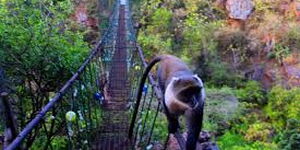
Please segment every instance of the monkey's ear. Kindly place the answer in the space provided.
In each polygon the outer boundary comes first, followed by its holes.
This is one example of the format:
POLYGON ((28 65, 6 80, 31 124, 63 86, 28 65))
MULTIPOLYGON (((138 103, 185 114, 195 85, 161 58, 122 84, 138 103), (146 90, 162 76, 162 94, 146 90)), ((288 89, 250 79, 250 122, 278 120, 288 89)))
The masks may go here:
POLYGON ((194 74, 193 77, 199 81, 201 80, 197 74, 194 74))
POLYGON ((175 77, 173 77, 173 81, 179 81, 180 79, 181 78, 175 77))
POLYGON ((197 74, 194 74, 193 77, 198 80, 202 87, 203 87, 203 82, 202 81, 197 74))

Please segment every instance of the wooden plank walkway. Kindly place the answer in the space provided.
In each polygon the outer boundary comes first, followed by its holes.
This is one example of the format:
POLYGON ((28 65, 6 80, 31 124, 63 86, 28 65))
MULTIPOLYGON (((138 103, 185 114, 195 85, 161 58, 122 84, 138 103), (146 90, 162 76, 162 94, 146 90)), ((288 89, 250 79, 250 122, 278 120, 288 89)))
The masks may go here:
POLYGON ((129 112, 126 107, 127 107, 129 92, 129 85, 127 69, 127 58, 126 39, 125 16, 125 6, 121 4, 119 14, 118 37, 116 42, 117 48, 112 60, 112 64, 111 69, 109 75, 109 84, 108 93, 110 94, 111 98, 104 107, 104 113, 103 122, 95 141, 96 141, 93 145, 92 149, 97 150, 126 150, 130 149, 130 143, 128 139, 129 117, 129 112))

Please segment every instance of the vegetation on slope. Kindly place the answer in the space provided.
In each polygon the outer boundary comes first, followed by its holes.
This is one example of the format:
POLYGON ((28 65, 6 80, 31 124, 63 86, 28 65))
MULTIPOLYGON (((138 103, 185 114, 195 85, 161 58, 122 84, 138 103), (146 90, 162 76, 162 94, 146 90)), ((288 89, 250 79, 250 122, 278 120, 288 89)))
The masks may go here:
POLYGON ((177 55, 190 64, 206 83, 208 96, 205 114, 205 129, 213 133, 221 149, 299 149, 300 134, 299 121, 300 111, 298 106, 300 101, 299 82, 294 79, 298 76, 292 73, 300 72, 299 63, 299 42, 300 37, 298 30, 300 26, 294 8, 294 3, 289 1, 263 1, 257 0, 253 1, 255 8, 248 20, 244 21, 227 18, 227 12, 224 3, 215 3, 221 1, 187 0, 166 1, 154 0, 145 0, 137 2, 134 8, 135 12, 134 17, 139 23, 138 41, 149 58, 155 55, 166 53, 177 55))

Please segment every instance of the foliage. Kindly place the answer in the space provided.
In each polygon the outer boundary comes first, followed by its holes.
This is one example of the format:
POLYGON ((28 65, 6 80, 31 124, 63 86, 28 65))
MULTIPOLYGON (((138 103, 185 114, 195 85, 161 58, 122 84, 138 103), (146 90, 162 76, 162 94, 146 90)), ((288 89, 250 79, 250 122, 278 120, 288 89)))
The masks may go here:
MULTIPOLYGON (((205 112, 204 128, 211 131, 217 135, 218 143, 221 149, 276 149, 280 148, 285 149, 297 149, 299 133, 297 128, 288 127, 290 120, 294 120, 299 121, 300 112, 299 99, 299 88, 295 88, 287 90, 280 87, 275 87, 271 89, 263 89, 261 84, 255 81, 249 80, 244 77, 249 68, 256 64, 263 65, 270 58, 274 61, 283 64, 283 60, 289 55, 299 51, 299 24, 283 10, 283 2, 279 1, 268 1, 254 0, 255 10, 247 21, 238 28, 228 26, 223 13, 216 8, 211 1, 195 1, 191 0, 179 1, 168 1, 146 0, 141 2, 141 21, 144 26, 140 29, 139 38, 146 53, 150 56, 159 53, 170 53, 178 56, 188 63, 201 77, 205 81, 205 85, 209 87, 207 90, 207 98, 205 112), (156 20, 157 14, 160 16, 166 16, 168 20, 160 21, 156 20), (236 107, 229 107, 234 103, 239 105, 236 107), (157 26, 156 21, 162 25, 157 26), (238 99, 237 103, 232 99, 238 99)), ((266 63, 266 68, 270 65, 266 63)))
MULTIPOLYGON (((137 121, 138 127, 135 129, 139 131, 136 131, 137 135, 137 140, 138 141, 140 146, 142 147, 146 147, 148 142, 149 138, 151 138, 151 143, 149 144, 158 143, 164 143, 165 140, 168 135, 168 131, 167 127, 168 125, 167 120, 164 113, 160 113, 156 114, 156 108, 152 107, 148 107, 150 108, 149 110, 145 110, 142 112, 141 113, 142 118, 137 121), (152 129, 152 123, 153 125, 153 131, 150 129, 152 129)), ((157 105, 157 103, 153 103, 156 105, 157 105)))
POLYGON ((247 131, 246 130, 245 138, 246 140, 251 141, 257 141, 266 142, 268 141, 270 136, 272 132, 272 129, 271 124, 264 122, 257 122, 255 123, 250 125, 247 131))
POLYGON ((204 114, 204 129, 212 131, 216 133, 216 134, 220 134, 230 127, 228 123, 230 120, 234 119, 234 112, 235 114, 238 107, 238 102, 235 96, 234 97, 234 93, 233 89, 227 87, 223 87, 219 89, 215 88, 210 88, 206 89, 207 96, 204 114))
MULTIPOLYGON (((250 112, 250 114, 246 113, 246 115, 240 112, 238 112, 236 118, 230 122, 231 128, 223 135, 219 137, 217 141, 221 149, 240 149, 242 150, 247 149, 251 150, 258 149, 262 149, 266 150, 270 149, 277 149, 277 147, 276 143, 270 142, 270 138, 272 134, 272 128, 271 124, 265 122, 257 121, 262 119, 261 114, 250 112)), ((242 109, 245 111, 249 111, 252 106, 250 105, 244 104, 241 106, 248 109, 242 109)))
POLYGON ((166 138, 168 134, 167 123, 167 121, 164 115, 165 114, 159 114, 156 121, 155 127, 153 131, 153 135, 154 139, 152 140, 159 141, 162 143, 163 143, 163 142, 166 138))
MULTIPOLYGON (((288 90, 278 86, 272 89, 267 96, 268 100, 265 106, 258 103, 253 103, 250 101, 253 96, 248 96, 249 100, 247 100, 247 96, 244 97, 246 101, 251 102, 250 104, 246 102, 242 103, 237 111, 237 117, 228 123, 231 127, 230 130, 220 137, 218 140, 221 148, 227 149, 268 149, 280 147, 282 149, 297 149, 299 144, 299 109, 298 111, 299 106, 297 105, 299 100, 299 88, 295 88, 288 90), (231 145, 228 140, 232 138, 236 138, 236 143, 231 145), (239 148, 239 143, 246 144, 239 148), (260 108, 256 106, 264 107, 264 109, 260 108)), ((249 82, 254 85, 256 84, 249 82)), ((241 89, 237 90, 240 92, 241 89)), ((246 91, 246 89, 242 89, 246 91)))
POLYGON ((230 132, 226 132, 222 137, 218 138, 218 145, 220 148, 221 149, 227 149, 225 148, 231 149, 235 146, 241 146, 245 145, 246 142, 244 140, 242 135, 236 134, 230 132))
POLYGON ((53 149, 58 150, 62 149, 66 149, 67 138, 62 136, 63 137, 57 137, 53 138, 52 142, 51 143, 51 144, 53 148, 53 149))
MULTIPOLYGON (((139 36, 138 41, 143 47, 146 51, 147 52, 155 53, 158 52, 160 53, 165 52, 170 52, 171 48, 171 41, 170 36, 171 36, 168 32, 172 15, 170 11, 164 8, 159 8, 154 11, 152 16, 151 17, 151 24, 147 26, 147 29, 141 32, 141 36, 139 36)), ((150 53, 145 53, 148 54, 150 53)))
POLYGON ((218 55, 222 58, 227 60, 225 61, 231 63, 231 67, 237 72, 238 70, 242 70, 242 68, 245 63, 249 61, 249 58, 257 55, 256 52, 260 45, 258 41, 253 37, 249 36, 247 32, 237 28, 232 28, 226 27, 219 29, 216 33, 216 40, 218 44, 218 55))
POLYGON ((298 32, 300 29, 300 25, 296 23, 290 23, 289 25, 289 29, 285 35, 283 36, 282 40, 282 44, 289 46, 291 50, 298 51, 299 51, 300 47, 300 33, 298 32))
MULTIPOLYGON (((197 11, 201 8, 208 8, 206 6, 210 6, 211 2, 199 1, 193 1, 189 0, 185 2, 173 1, 163 2, 167 7, 162 6, 162 2, 154 0, 145 1, 140 8, 141 8, 140 21, 144 26, 140 29, 138 40, 143 47, 145 51, 148 55, 155 53, 173 53, 177 52, 185 61, 190 62, 195 58, 201 55, 201 52, 215 52, 217 46, 214 40, 214 36, 213 32, 224 23, 221 21, 216 21, 208 22, 209 15, 204 13, 198 14, 197 11), (169 8, 174 8, 179 13, 172 12, 169 8), (193 55, 196 53, 198 55, 193 55), (185 9, 181 8, 185 7, 185 9)), ((213 14, 212 9, 209 14, 213 14)))
MULTIPOLYGON (((167 1, 155 0, 134 1, 141 4, 140 10, 137 14, 142 25, 139 34, 138 40, 148 56, 164 53, 169 53, 179 56, 196 70, 206 82, 205 84, 210 86, 207 90, 207 98, 205 112, 204 128, 213 131, 218 137, 218 143, 221 149, 251 150, 256 149, 275 149, 280 148, 285 150, 300 149, 300 130, 299 126, 300 116, 300 88, 287 89, 277 86, 273 88, 266 94, 259 83, 254 81, 244 82, 243 72, 246 66, 257 57, 273 58, 282 64, 285 57, 294 52, 299 51, 300 47, 299 24, 287 16, 279 15, 280 2, 254 0, 255 11, 243 29, 234 29, 226 27, 226 22, 223 11, 213 5, 213 0, 206 1, 202 0, 167 1), (273 47, 265 53, 265 45, 270 43, 270 39, 274 40, 273 47)), ((0 1, 0 67, 5 69, 13 82, 15 91, 18 97, 16 101, 20 111, 19 120, 22 128, 50 98, 52 93, 58 89, 72 74, 78 67, 88 53, 88 44, 83 40, 84 35, 73 22, 68 19, 73 10, 72 0, 59 1, 55 0, 13 0, 13 1, 0 1)), ((159 115, 156 122, 153 133, 154 141, 163 141, 167 134, 167 124, 165 116, 159 115)), ((52 138, 52 149, 66 149, 67 138, 61 135, 52 138)), ((33 145, 32 149, 40 149, 46 139, 46 133, 40 132, 40 136, 33 145)), ((91 108, 93 112, 92 117, 93 122, 97 122, 102 112, 97 109, 91 108)), ((47 127, 50 126, 52 114, 48 113, 46 117, 51 118, 45 121, 47 127)), ((96 5, 89 5, 92 14, 96 10, 96 5)), ((149 113, 149 118, 154 118, 156 112, 152 110, 149 113)), ((108 22, 102 21, 100 26, 106 26, 108 22)), ((106 15, 101 14, 101 20, 107 19, 106 15)), ((86 124, 79 124, 79 128, 85 128, 86 124)), ((63 118, 57 118, 59 122, 63 118)), ((90 96, 84 99, 89 100, 90 96)))
POLYGON ((265 109, 265 110, 267 114, 270 118, 274 127, 279 131, 283 129, 287 124, 287 120, 292 119, 300 120, 300 89, 298 88, 294 88, 290 90, 283 89, 282 87, 276 86, 268 93, 268 103, 265 109))
POLYGON ((272 5, 271 4, 275 2, 273 1, 268 1, 254 0, 254 2, 255 8, 257 12, 262 13, 268 11, 272 8, 272 5))
MULTIPOLYGON (((56 150, 67 149, 67 144, 68 140, 66 136, 57 136, 53 138, 51 142, 51 146, 53 150, 56 150)), ((33 150, 38 150, 42 148, 43 147, 46 140, 46 137, 42 137, 44 138, 37 138, 39 139, 35 142, 38 144, 34 144, 31 148, 33 150)))
POLYGON ((183 24, 184 28, 183 29, 183 40, 182 44, 183 44, 182 48, 183 52, 183 58, 190 58, 187 60, 196 56, 200 56, 200 54, 207 53, 215 53, 217 48, 217 45, 213 32, 219 28, 222 24, 222 22, 206 22, 206 17, 204 16, 200 16, 194 13, 190 13, 184 21, 183 24))
POLYGON ((244 86, 238 90, 237 91, 237 96, 240 101, 262 105, 266 103, 266 99, 262 88, 261 84, 255 81, 247 81, 244 86))
POLYGON ((165 8, 158 8, 153 14, 152 18, 151 16, 151 22, 152 20, 151 26, 148 26, 148 29, 151 31, 156 31, 156 33, 160 33, 164 32, 166 33, 168 29, 170 24, 169 23, 172 16, 172 13, 168 10, 165 8))
POLYGON ((291 51, 289 47, 285 46, 284 46, 281 44, 276 44, 272 52, 268 53, 268 57, 269 59, 274 58, 280 62, 281 63, 282 63, 284 58, 285 58, 289 55, 291 51))
POLYGON ((277 149, 276 145, 275 145, 271 143, 264 143, 259 141, 253 142, 247 142, 241 135, 228 131, 230 132, 226 132, 223 136, 218 139, 218 146, 223 150, 232 150, 230 149, 239 150, 272 150, 277 149))
MULTIPOLYGON (((87 43, 83 40, 83 33, 72 27, 72 21, 68 19, 73 9, 72 1, 68 0, 61 1, 43 0, 31 0, 29 1, 17 0, 11 1, 1 1, 0 4, 0 65, 6 72, 12 82, 15 91, 18 116, 19 128, 23 128, 25 124, 35 116, 37 111, 48 102, 52 93, 58 90, 62 85, 73 73, 79 66, 88 53, 89 47, 87 43)), ((25 145, 30 147, 31 143, 36 139, 32 136, 25 145)), ((63 142, 63 140, 52 139, 58 141, 55 143, 63 142)), ((44 133, 38 133, 42 135, 44 133)))
POLYGON ((238 108, 234 121, 233 119, 230 123, 232 126, 233 127, 232 130, 242 135, 245 135, 247 132, 250 126, 250 125, 254 124, 261 119, 263 119, 262 113, 260 112, 255 112, 253 111, 255 107, 257 107, 258 106, 251 104, 247 103, 243 102, 245 103, 241 103, 240 107, 238 108))
POLYGON ((201 76, 203 73, 203 77, 205 81, 209 81, 206 83, 209 84, 220 87, 225 86, 235 87, 241 85, 239 84, 243 84, 243 81, 241 77, 232 70, 228 64, 219 60, 214 60, 216 61, 207 61, 205 65, 201 67, 201 76))
MULTIPOLYGON (((140 44, 144 47, 145 50, 147 50, 145 54, 148 55, 152 54, 156 52, 160 52, 158 53, 164 52, 168 52, 170 51, 171 43, 170 39, 164 40, 163 41, 159 35, 144 35, 146 36, 142 36, 138 39, 140 44)), ((140 33, 143 34, 145 33, 140 33)))
POLYGON ((1 57, 2 55, 1 63, 5 68, 9 67, 18 68, 22 65, 22 68, 18 69, 19 74, 25 74, 30 72, 34 74, 39 73, 34 69, 38 68, 43 74, 51 77, 56 75, 54 74, 62 70, 59 69, 75 69, 81 62, 73 60, 82 60, 82 56, 87 53, 87 44, 83 42, 81 33, 72 31, 68 27, 67 23, 64 20, 70 12, 70 1, 64 1, 60 2, 55 6, 53 6, 52 1, 31 1, 30 5, 22 1, 16 1, 12 3, 3 4, 2 11, 3 12, 2 16, 7 16, 1 18, 0 33, 1 31, 1 57), (48 62, 58 62, 51 64, 48 62))
POLYGON ((298 120, 293 119, 289 119, 287 122, 287 124, 286 128, 283 132, 280 138, 279 146, 284 150, 289 150, 300 149, 300 121, 298 120))

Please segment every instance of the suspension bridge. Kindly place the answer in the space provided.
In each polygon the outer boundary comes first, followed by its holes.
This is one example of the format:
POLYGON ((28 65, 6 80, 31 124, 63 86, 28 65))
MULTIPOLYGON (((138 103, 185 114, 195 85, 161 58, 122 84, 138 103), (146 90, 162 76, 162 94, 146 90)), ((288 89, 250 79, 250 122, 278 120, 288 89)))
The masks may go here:
MULTIPOLYGON (((139 81, 144 69, 147 65, 142 50, 137 44, 135 38, 135 32, 131 18, 131 13, 129 3, 127 0, 116 1, 116 2, 109 20, 109 25, 101 40, 97 44, 88 57, 77 71, 56 94, 16 136, 12 142, 4 150, 23 149, 30 149, 34 145, 40 149, 56 149, 52 143, 57 139, 65 140, 65 149, 125 150, 132 149, 164 149, 168 140, 167 132, 163 138, 157 135, 167 131, 167 127, 162 127, 158 124, 163 120, 157 120, 158 116, 163 116, 161 104, 161 93, 151 73, 143 86, 142 101, 135 101, 139 85, 139 81), (37 146, 37 143, 43 143, 37 146)), ((181 148, 184 149, 184 142, 182 137, 178 132, 175 136, 181 148)))

